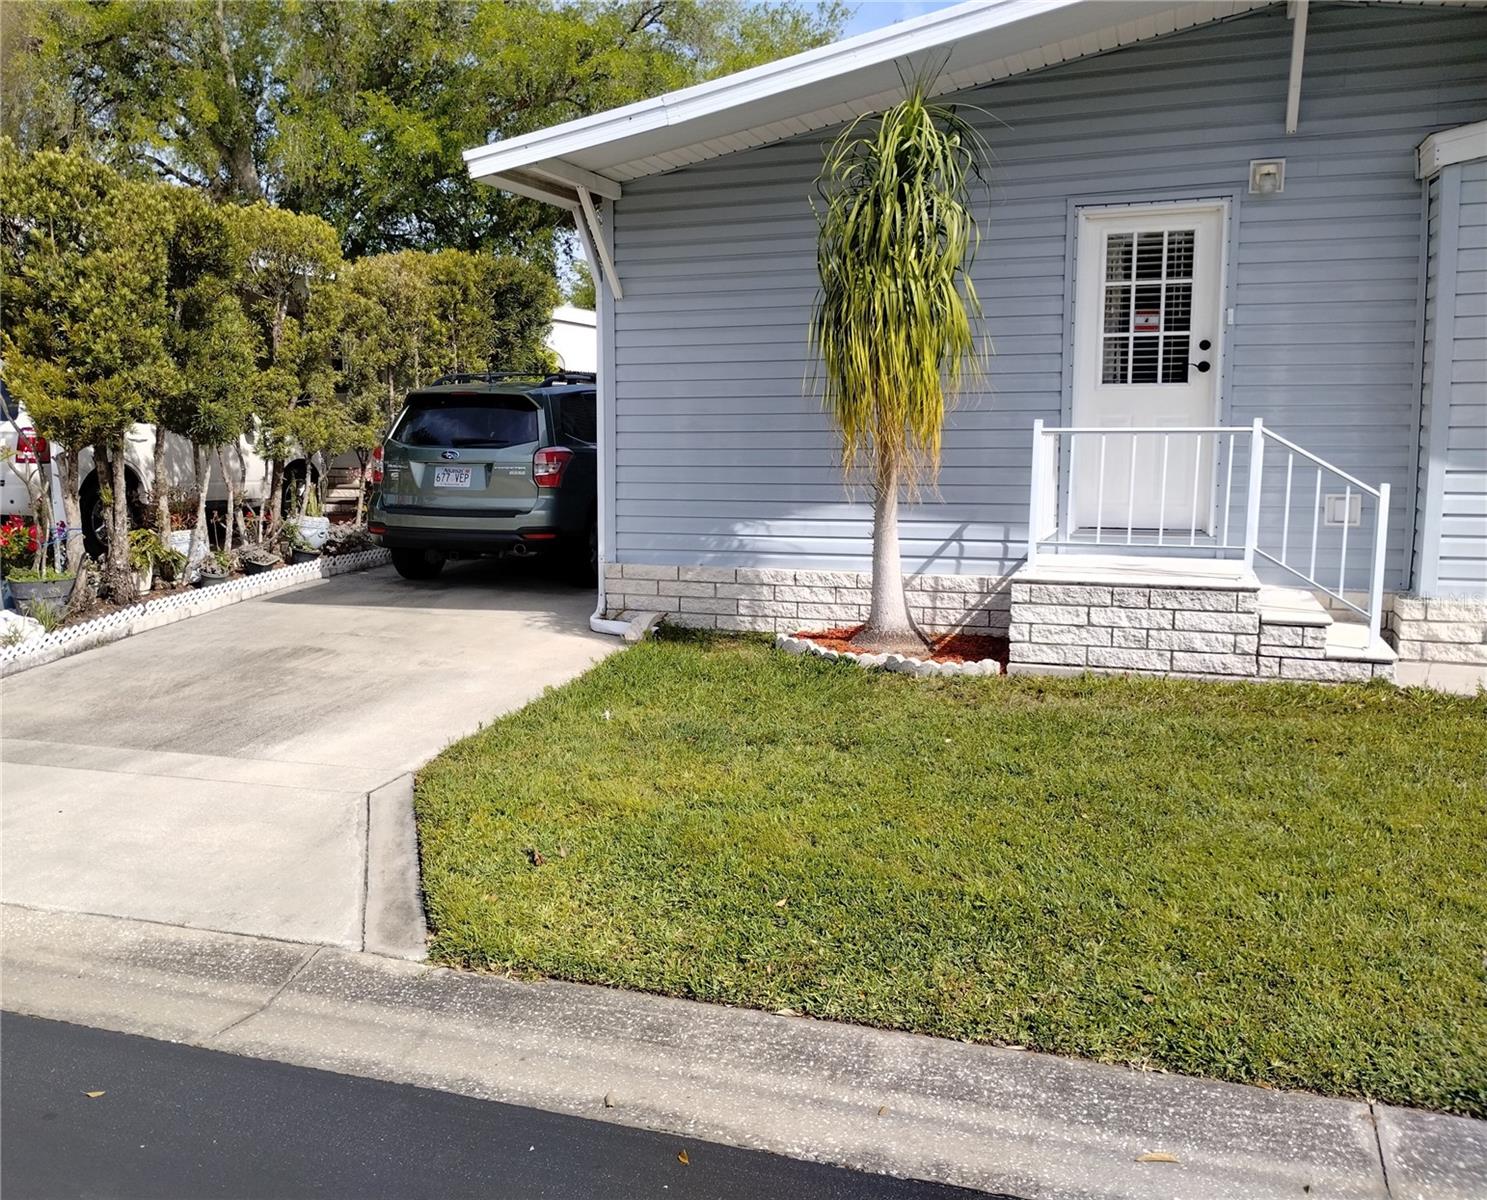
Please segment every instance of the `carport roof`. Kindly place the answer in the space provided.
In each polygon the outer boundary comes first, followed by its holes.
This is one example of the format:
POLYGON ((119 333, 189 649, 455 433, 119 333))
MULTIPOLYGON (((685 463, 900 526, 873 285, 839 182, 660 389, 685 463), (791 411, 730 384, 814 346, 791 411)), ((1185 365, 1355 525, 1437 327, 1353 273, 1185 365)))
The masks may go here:
POLYGON ((925 70, 938 70, 936 92, 946 93, 1002 79, 1268 6, 1269 0, 1211 0, 1178 4, 1168 0, 972 0, 962 4, 708 82, 464 152, 473 179, 578 211, 591 196, 619 199, 622 183, 836 124, 884 106, 902 93, 903 80, 925 70))

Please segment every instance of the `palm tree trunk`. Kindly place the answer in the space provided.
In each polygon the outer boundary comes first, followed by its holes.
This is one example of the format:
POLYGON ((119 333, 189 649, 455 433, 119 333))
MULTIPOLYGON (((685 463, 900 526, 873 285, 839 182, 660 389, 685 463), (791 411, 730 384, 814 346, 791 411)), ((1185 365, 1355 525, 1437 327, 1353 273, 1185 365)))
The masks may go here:
POLYGON ((925 639, 914 626, 908 610, 903 578, 898 526, 899 464, 891 455, 882 457, 877 465, 874 500, 873 550, 870 611, 867 623, 851 640, 854 648, 876 653, 922 654, 926 646, 925 639))

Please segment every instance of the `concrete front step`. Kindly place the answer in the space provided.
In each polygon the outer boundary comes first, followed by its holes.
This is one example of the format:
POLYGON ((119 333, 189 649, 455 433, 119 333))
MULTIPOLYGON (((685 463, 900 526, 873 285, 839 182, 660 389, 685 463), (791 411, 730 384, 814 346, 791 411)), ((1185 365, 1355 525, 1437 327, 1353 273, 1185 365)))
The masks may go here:
POLYGON ((1316 594, 1306 589, 1268 585, 1259 590, 1262 656, 1270 646, 1277 655, 1282 647, 1292 648, 1287 656, 1319 658, 1339 663, 1393 665, 1398 656, 1381 637, 1370 637, 1367 626, 1359 622, 1335 619, 1316 594))
POLYGON ((1182 676, 1277 679, 1324 682, 1358 682, 1392 674, 1395 655, 1380 639, 1368 639, 1366 627, 1335 619, 1315 595, 1306 589, 1262 586, 1253 571, 1237 560, 1063 554, 1046 556, 1012 575, 1009 635, 1011 673, 1057 672, 1152 673, 1182 676))
POLYGON ((1314 594, 1309 589, 1266 585, 1259 589, 1259 609, 1262 624, 1316 627, 1330 627, 1335 620, 1314 594))

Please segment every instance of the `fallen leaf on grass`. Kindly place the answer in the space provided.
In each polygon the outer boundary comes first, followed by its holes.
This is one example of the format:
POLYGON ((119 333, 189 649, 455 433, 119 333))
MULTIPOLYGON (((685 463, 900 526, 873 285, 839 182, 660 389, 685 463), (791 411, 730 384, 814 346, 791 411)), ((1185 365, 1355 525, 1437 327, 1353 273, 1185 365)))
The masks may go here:
POLYGON ((683 1150, 677 1153, 677 1158, 680 1163, 684 1165, 688 1165, 690 1160, 686 1151, 683 1150))
POLYGON ((787 904, 787 898, 782 898, 774 902, 774 906, 778 908, 784 908, 787 904))
POLYGON ((568 855, 568 850, 566 846, 560 846, 558 848, 558 854, 560 858, 566 858, 568 855))
POLYGON ((541 866, 546 861, 544 856, 536 848, 528 847, 526 853, 530 861, 533 866, 541 866))
POLYGON ((106 1093, 102 1090, 98 1090, 94 1091, 85 1091, 83 1094, 88 1098, 98 1098, 104 1096, 106 1093))
POLYGON ((1174 1156, 1168 1153, 1162 1152, 1147 1152, 1137 1157, 1135 1161, 1140 1162, 1167 1163, 1177 1163, 1179 1160, 1174 1156))

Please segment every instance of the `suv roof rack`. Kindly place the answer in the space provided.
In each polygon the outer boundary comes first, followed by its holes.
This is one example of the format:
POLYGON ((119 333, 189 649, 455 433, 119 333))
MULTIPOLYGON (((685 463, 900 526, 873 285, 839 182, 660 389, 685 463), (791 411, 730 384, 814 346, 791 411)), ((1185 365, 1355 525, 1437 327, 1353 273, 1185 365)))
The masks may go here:
POLYGON ((537 387, 548 387, 562 385, 597 384, 597 375, 592 372, 563 371, 547 373, 531 371, 488 371, 452 373, 438 377, 430 386, 469 383, 502 383, 520 380, 534 381, 537 387))

